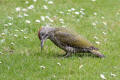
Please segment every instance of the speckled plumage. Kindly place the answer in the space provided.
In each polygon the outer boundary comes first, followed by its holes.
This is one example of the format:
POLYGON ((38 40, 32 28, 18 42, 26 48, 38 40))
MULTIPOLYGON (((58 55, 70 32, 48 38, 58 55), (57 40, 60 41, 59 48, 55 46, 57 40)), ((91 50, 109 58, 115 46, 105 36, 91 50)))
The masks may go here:
POLYGON ((105 56, 99 53, 101 52, 96 51, 99 50, 93 46, 89 41, 77 34, 70 31, 65 28, 60 27, 60 28, 47 27, 43 27, 38 33, 38 35, 41 41, 41 37, 42 35, 40 34, 45 34, 49 37, 46 37, 51 40, 55 45, 62 49, 66 52, 66 55, 65 56, 67 57, 71 55, 71 53, 78 53, 85 52, 92 53, 100 57, 101 57, 105 56))

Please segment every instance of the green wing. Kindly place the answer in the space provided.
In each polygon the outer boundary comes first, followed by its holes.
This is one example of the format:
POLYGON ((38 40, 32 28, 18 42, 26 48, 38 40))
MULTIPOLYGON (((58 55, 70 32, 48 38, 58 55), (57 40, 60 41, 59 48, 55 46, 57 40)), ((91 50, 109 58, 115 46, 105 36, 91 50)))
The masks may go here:
POLYGON ((63 43, 63 44, 75 47, 86 48, 91 47, 89 46, 93 46, 92 45, 89 41, 77 34, 73 33, 72 32, 67 30, 64 28, 57 28, 55 32, 55 35, 56 39, 63 43))

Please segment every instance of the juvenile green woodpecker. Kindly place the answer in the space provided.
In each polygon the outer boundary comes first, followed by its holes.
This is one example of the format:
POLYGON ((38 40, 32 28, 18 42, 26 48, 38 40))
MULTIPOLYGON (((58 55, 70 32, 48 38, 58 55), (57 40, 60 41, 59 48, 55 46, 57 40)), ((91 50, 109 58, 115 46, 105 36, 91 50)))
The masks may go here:
POLYGON ((96 56, 101 58, 105 56, 99 52, 98 49, 99 48, 94 47, 89 41, 77 34, 70 31, 65 28, 61 27, 60 28, 50 27, 46 26, 48 27, 41 27, 39 31, 38 32, 38 36, 41 41, 41 50, 42 50, 44 43, 47 39, 49 39, 57 46, 65 51, 67 53, 63 56, 67 57, 71 55, 73 53, 90 53, 96 55, 96 56))

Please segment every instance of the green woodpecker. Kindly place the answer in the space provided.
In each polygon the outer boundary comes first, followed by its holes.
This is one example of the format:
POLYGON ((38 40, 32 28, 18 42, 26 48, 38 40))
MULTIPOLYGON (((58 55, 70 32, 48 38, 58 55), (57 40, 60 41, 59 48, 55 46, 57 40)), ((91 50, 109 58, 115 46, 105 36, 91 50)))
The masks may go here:
POLYGON ((66 52, 65 57, 67 57, 71 55, 73 53, 90 53, 96 55, 96 56, 101 58, 105 56, 99 52, 98 49, 99 48, 94 47, 89 41, 77 34, 70 31, 65 28, 61 27, 60 28, 50 27, 46 26, 48 27, 41 27, 39 31, 38 32, 38 36, 41 41, 41 50, 42 50, 44 43, 47 39, 49 39, 57 46, 62 49, 66 52))

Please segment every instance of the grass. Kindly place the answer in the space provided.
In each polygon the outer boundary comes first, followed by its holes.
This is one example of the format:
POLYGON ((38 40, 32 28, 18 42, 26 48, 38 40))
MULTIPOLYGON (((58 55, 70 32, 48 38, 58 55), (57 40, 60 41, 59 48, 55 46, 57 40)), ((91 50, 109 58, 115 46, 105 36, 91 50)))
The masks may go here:
POLYGON ((27 4, 25 4, 25 0, 0 0, 0 52, 4 54, 0 54, 0 80, 101 80, 100 74, 103 74, 106 78, 108 80, 119 80, 120 78, 120 48, 120 40, 120 35, 119 37, 120 29, 120 4, 119 6, 120 1, 118 0, 97 0, 94 2, 90 0, 53 0, 54 4, 49 4, 43 0, 39 0, 36 2, 31 1, 33 0, 27 0, 30 2, 27 4), (80 34, 87 38, 90 41, 97 47, 101 49, 100 50, 106 57, 103 59, 95 58, 90 56, 86 56, 80 57, 80 54, 74 55, 72 57, 66 58, 58 57, 63 54, 66 53, 57 47, 50 41, 49 40, 45 43, 43 52, 40 51, 40 42, 37 35, 38 29, 42 26, 49 23, 50 23, 55 26, 59 27, 60 26, 66 26, 66 28, 71 28, 71 30, 75 31, 80 34), (16 12, 16 8, 18 7, 22 8, 26 8, 31 5, 34 5, 34 8, 26 12, 20 11, 21 12, 16 12), (86 14, 81 17, 81 15, 73 14, 75 13, 73 12, 80 11, 80 8, 86 9, 83 12, 86 14), (54 19, 54 22, 50 22, 47 18, 45 21, 42 21, 40 16, 48 16, 52 19, 54 19), (29 15, 29 16, 20 18, 16 17, 20 14, 22 15, 25 13, 29 15), (75 7, 75 11, 69 12, 67 10, 75 7), (59 20, 60 18, 64 19, 64 24, 61 24, 59 20), (41 22, 36 24, 35 20, 40 18, 41 22), (25 20, 30 20, 31 22, 30 24, 26 24, 25 20), (43 7, 45 4, 48 8, 46 11, 43 7), (13 17, 13 20, 8 19, 8 16, 13 17), (7 23, 14 23, 11 25, 5 26, 5 24, 9 24, 7 23), (111 76, 111 72, 117 76, 113 77, 111 76), (60 14, 60 11, 64 12, 64 14, 60 14), (100 42, 100 44, 96 44, 96 41, 100 42), (98 37, 98 39, 95 39, 94 36, 98 37), (93 15, 96 11, 97 15, 93 15), (41 67, 44 66, 45 68, 41 67), (66 14, 69 13, 71 14, 66 14), (107 34, 102 34, 105 33, 107 34))

